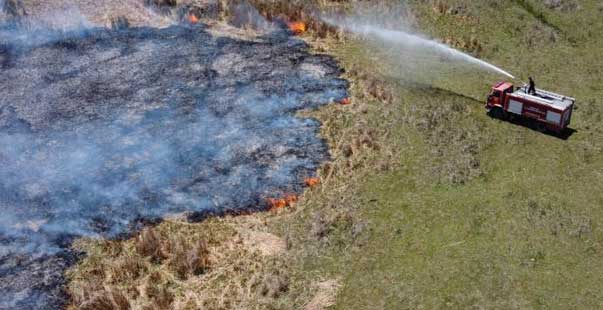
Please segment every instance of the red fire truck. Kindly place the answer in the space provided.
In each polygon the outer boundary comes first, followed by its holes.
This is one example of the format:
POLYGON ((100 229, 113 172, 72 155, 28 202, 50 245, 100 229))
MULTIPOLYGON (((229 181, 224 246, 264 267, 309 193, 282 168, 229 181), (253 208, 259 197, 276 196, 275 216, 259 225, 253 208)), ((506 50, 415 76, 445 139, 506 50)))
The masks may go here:
POLYGON ((549 130, 559 133, 566 129, 570 123, 573 109, 575 104, 575 99, 551 92, 538 89, 532 94, 528 93, 528 87, 525 85, 521 87, 515 88, 513 84, 508 82, 499 82, 493 86, 487 100, 486 108, 492 116, 503 119, 512 119, 516 117, 521 117, 531 120, 538 130, 543 131, 549 130))

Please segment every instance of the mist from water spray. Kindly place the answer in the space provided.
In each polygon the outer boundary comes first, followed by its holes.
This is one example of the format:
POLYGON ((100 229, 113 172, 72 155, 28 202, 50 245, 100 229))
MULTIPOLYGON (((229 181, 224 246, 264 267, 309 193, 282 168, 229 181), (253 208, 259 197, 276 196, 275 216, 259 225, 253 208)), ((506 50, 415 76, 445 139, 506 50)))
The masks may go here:
POLYGON ((329 17, 321 17, 325 22, 349 32, 366 37, 374 38, 387 43, 397 44, 406 48, 417 50, 423 50, 435 52, 453 59, 464 61, 478 66, 484 69, 502 74, 515 80, 515 76, 504 70, 494 65, 452 48, 444 44, 440 43, 406 32, 386 29, 379 26, 365 23, 359 23, 353 18, 337 19, 329 17))

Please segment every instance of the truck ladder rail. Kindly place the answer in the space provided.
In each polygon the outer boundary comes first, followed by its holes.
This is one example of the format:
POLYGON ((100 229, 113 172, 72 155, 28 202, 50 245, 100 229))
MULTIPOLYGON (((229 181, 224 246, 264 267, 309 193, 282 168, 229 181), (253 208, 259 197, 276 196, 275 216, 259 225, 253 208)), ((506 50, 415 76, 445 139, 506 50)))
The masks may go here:
MULTIPOLYGON (((537 88, 536 89, 536 93, 539 94, 545 95, 558 100, 563 101, 569 100, 570 101, 575 103, 576 99, 571 97, 566 96, 556 93, 537 88)), ((528 85, 523 84, 525 85, 521 87, 522 91, 526 94, 528 94, 528 85)))

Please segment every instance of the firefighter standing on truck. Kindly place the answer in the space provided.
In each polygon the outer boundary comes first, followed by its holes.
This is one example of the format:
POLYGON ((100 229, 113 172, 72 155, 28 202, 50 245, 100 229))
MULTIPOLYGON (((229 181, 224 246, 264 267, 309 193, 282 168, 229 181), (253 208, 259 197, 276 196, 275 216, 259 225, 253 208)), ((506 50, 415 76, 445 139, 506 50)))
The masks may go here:
POLYGON ((532 77, 529 77, 529 83, 528 94, 533 95, 537 94, 536 93, 535 83, 532 77))

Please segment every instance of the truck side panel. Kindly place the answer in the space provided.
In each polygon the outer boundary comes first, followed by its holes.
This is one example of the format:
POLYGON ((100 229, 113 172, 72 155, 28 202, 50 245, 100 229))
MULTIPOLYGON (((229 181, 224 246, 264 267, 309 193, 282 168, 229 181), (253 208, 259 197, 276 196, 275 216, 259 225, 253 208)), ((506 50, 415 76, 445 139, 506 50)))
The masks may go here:
POLYGON ((508 112, 514 113, 515 114, 522 115, 523 109, 523 104, 522 102, 511 99, 510 98, 508 108, 508 112))
POLYGON ((556 125, 561 125, 561 114, 553 111, 549 110, 546 115, 546 121, 550 123, 552 123, 556 125))

